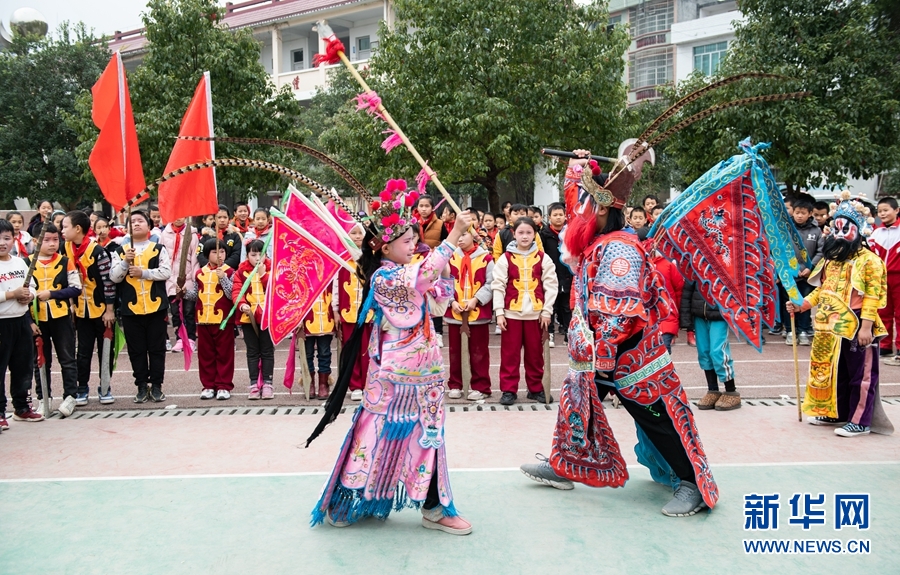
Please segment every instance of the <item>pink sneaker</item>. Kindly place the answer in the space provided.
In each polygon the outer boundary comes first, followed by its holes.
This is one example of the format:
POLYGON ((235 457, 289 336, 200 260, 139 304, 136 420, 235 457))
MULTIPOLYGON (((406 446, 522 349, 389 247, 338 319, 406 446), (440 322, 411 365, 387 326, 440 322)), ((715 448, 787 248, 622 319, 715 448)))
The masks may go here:
POLYGON ((171 351, 174 353, 179 353, 183 352, 183 343, 181 339, 177 340, 173 347, 171 351))
POLYGON ((422 509, 423 518, 422 522, 423 526, 428 529, 439 530, 452 535, 469 535, 472 531, 472 527, 470 523, 461 517, 457 516, 451 517, 444 516, 443 509, 440 505, 431 510, 422 509))
POLYGON ((195 340, 189 340, 192 351, 195 352, 197 351, 197 344, 195 340))
POLYGON ((251 384, 249 387, 249 391, 248 400, 260 400, 260 388, 255 384, 251 384))
POLYGON ((261 395, 263 400, 269 400, 274 398, 274 393, 272 384, 268 383, 264 383, 262 389, 262 393, 261 395))

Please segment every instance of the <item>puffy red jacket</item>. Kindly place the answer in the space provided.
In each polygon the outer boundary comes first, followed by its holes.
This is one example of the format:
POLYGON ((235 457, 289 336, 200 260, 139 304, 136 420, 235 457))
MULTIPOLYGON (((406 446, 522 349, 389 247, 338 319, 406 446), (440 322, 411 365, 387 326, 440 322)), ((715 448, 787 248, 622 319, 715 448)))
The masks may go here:
POLYGON ((671 307, 672 313, 660 322, 660 333, 677 335, 679 331, 679 307, 684 286, 684 279, 676 265, 662 256, 655 256, 651 260, 654 265, 664 278, 667 290, 674 303, 671 307))

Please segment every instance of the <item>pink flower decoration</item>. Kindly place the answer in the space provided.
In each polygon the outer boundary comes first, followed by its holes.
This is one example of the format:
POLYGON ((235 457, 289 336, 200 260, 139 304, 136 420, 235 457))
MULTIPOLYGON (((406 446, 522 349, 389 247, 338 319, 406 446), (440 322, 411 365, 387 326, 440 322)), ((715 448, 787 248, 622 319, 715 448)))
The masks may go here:
POLYGON ((389 242, 390 240, 390 236, 388 235, 384 235, 383 234, 382 239, 385 242, 389 242))
POLYGON ((391 199, 392 195, 390 190, 386 189, 379 194, 380 199, 384 202, 389 202, 391 199))
POLYGON ((394 210, 395 209, 401 209, 402 205, 400 201, 399 200, 395 200, 393 203, 394 210))
POLYGON ((404 219, 400 219, 398 223, 399 223, 400 226, 405 226, 406 224, 406 220, 404 219))
POLYGON ((384 134, 389 134, 389 136, 382 142, 381 147, 388 153, 398 146, 403 143, 401 137, 392 129, 381 132, 384 134))

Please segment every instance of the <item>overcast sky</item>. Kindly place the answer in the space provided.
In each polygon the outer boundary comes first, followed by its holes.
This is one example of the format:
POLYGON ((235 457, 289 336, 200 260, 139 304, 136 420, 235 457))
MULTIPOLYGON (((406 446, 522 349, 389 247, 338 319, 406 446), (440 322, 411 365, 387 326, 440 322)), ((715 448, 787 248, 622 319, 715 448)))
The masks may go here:
POLYGON ((60 23, 67 20, 73 23, 83 21, 89 28, 93 28, 95 35, 110 34, 116 30, 125 31, 142 27, 140 14, 145 10, 147 0, 0 0, 0 18, 8 30, 10 16, 17 9, 23 7, 33 8, 41 12, 47 21, 51 30, 55 30, 60 23))

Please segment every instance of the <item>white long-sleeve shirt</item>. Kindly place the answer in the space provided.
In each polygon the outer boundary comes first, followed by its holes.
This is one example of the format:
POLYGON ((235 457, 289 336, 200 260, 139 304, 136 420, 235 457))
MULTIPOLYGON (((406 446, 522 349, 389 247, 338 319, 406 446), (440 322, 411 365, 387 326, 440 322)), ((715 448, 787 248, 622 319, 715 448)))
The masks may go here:
MULTIPOLYGON (((28 313, 29 308, 27 304, 21 304, 14 298, 7 298, 7 293, 24 285, 25 278, 28 271, 28 267, 22 258, 11 256, 6 260, 0 260, 0 319, 8 319, 19 318, 28 313)), ((30 285, 30 292, 36 297, 36 290, 30 285)))
MULTIPOLYGON (((165 246, 158 244, 160 250, 159 259, 159 266, 154 269, 143 269, 141 279, 155 281, 167 281, 171 276, 171 261, 165 246)), ((129 266, 126 260, 122 259, 116 251, 111 254, 111 260, 110 279, 115 283, 121 283, 127 275, 129 266)), ((137 256, 150 246, 151 242, 147 240, 142 242, 136 242, 132 245, 137 256)))

